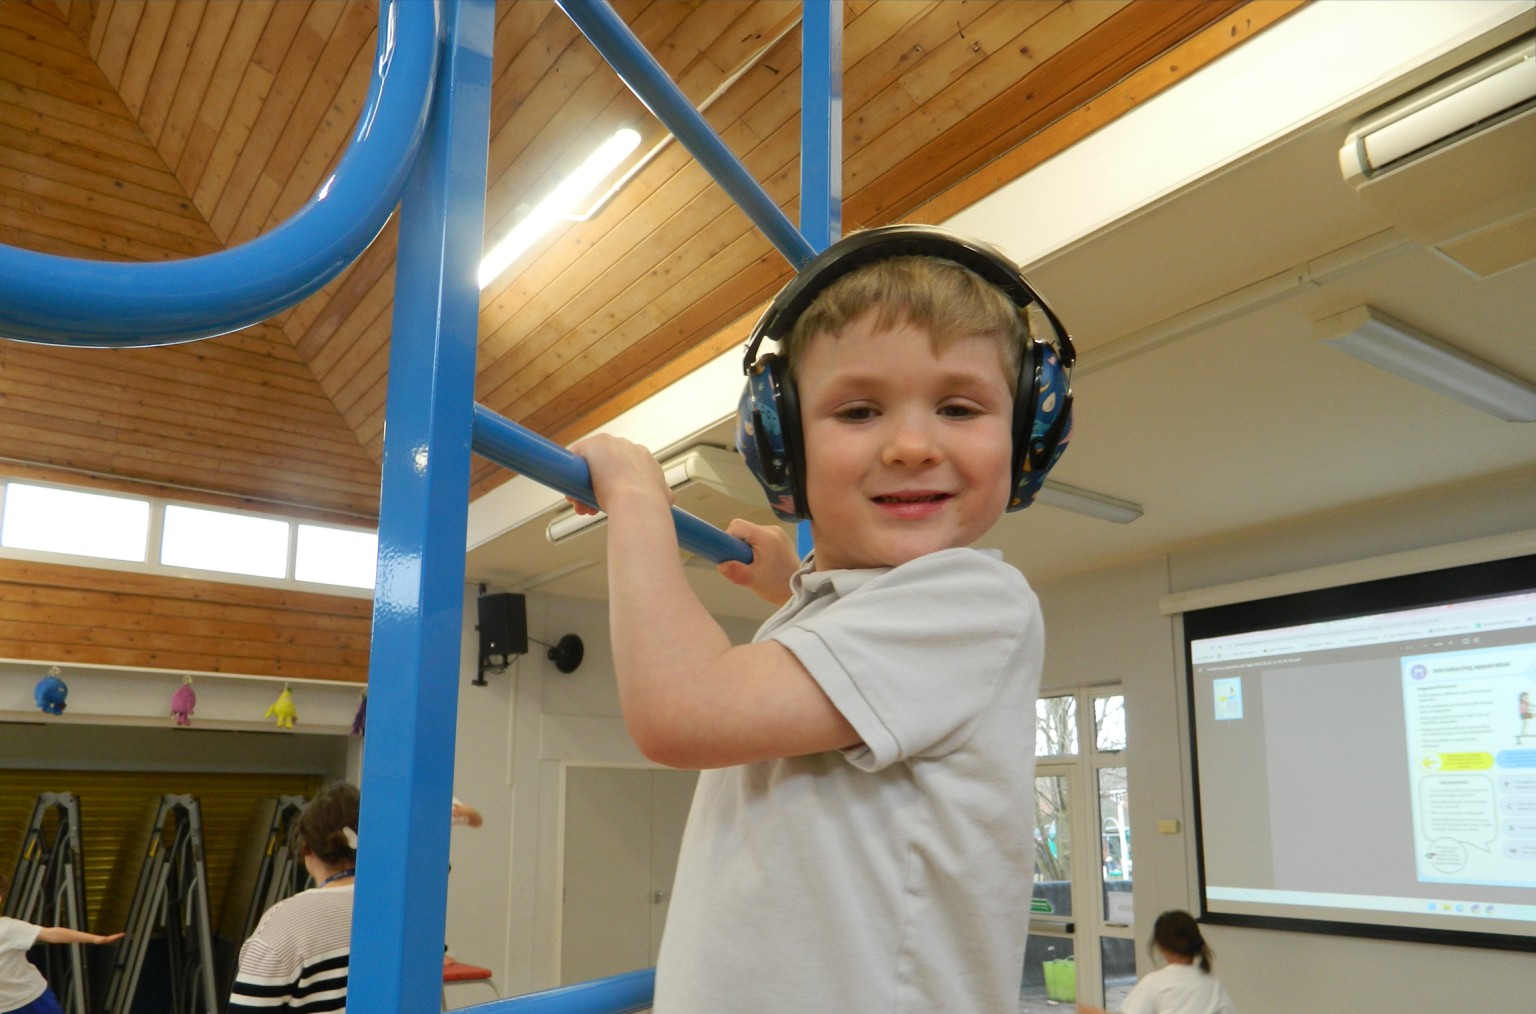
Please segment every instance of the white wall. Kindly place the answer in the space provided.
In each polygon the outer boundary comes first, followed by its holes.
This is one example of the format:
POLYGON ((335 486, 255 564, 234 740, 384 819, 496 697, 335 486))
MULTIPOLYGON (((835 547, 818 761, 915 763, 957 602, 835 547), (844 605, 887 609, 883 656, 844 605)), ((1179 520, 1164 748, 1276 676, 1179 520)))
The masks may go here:
MULTIPOLYGON (((551 987, 559 983, 561 812, 564 770, 572 765, 649 766, 630 741, 621 719, 609 647, 606 605, 530 594, 527 599, 529 637, 551 644, 573 632, 585 642, 585 660, 575 673, 562 674, 544 656, 545 647, 536 644, 503 673, 487 675, 488 687, 472 686, 478 642, 474 630, 476 588, 466 589, 454 787, 455 795, 480 809, 486 821, 480 829, 455 828, 451 845, 447 937, 450 952, 461 960, 491 968, 504 997, 551 987)), ((461 1006, 488 999, 488 992, 461 985, 448 991, 450 1004, 461 1006)), ((737 640, 749 640, 755 627, 732 620, 729 630, 737 640)))
MULTIPOLYGON (((1167 594, 1531 530, 1536 521, 1536 471, 1398 502, 1365 506, 1183 550, 1137 564, 1062 579, 1039 587, 1047 626, 1046 686, 1053 688, 1120 682, 1127 696, 1132 832, 1137 845, 1135 902, 1139 960, 1147 971, 1144 937, 1157 913, 1172 908, 1197 909, 1190 803, 1188 736, 1176 618, 1160 615, 1158 598, 1167 594), (1179 835, 1158 835, 1158 820, 1179 820, 1179 835)), ((1529 954, 1461 947, 1213 926, 1208 933, 1221 978, 1243 1014, 1293 1014, 1298 1011, 1361 1014, 1381 1012, 1530 1009, 1529 954)))

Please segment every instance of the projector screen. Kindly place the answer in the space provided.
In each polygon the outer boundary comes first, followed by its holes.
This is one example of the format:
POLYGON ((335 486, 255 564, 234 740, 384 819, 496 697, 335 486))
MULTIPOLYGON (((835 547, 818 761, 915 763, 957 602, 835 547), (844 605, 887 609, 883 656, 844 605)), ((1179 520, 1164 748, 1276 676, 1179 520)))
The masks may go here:
POLYGON ((1193 738, 1197 838, 1205 919, 1209 922, 1536 950, 1536 555, 1189 612, 1183 622, 1193 738))

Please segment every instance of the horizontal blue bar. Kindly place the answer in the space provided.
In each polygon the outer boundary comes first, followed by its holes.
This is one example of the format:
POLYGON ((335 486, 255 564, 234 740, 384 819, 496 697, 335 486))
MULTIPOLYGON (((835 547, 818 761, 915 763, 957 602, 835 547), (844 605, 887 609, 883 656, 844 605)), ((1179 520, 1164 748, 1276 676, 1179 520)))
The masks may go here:
MULTIPOLYGON (((588 506, 597 507, 587 462, 578 455, 477 403, 474 408, 473 451, 484 457, 588 506)), ((729 561, 750 562, 753 556, 747 544, 685 511, 672 507, 672 516, 681 548, 716 563, 729 561)))
POLYGON ((161 262, 121 263, 61 257, 0 245, 0 338, 79 347, 138 347, 186 342, 232 332, 267 319, 316 292, 360 255, 384 227, 399 198, 423 135, 438 58, 438 10, 433 0, 386 0, 381 5, 376 57, 368 95, 351 143, 334 172, 300 211, 276 228, 240 246, 201 257, 161 262))
POLYGON ((815 255, 815 250, 750 174, 614 10, 603 0, 556 0, 560 6, 628 86, 707 171, 798 271, 815 255))
POLYGON ((651 1008, 654 989, 655 969, 637 971, 477 1005, 471 1009, 477 1014, 631 1014, 651 1008))

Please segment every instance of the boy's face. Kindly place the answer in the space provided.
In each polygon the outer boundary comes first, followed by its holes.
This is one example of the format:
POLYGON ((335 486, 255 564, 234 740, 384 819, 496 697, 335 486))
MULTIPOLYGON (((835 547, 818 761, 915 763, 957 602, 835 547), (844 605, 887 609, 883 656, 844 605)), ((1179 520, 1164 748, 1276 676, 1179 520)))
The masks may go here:
POLYGON ((906 322, 876 331, 874 311, 854 319, 839 335, 814 338, 802 353, 795 371, 805 445, 806 483, 817 570, 895 566, 942 549, 968 546, 986 532, 1004 512, 1010 491, 1012 395, 1000 340, 986 335, 959 339, 936 355, 926 328, 906 322))

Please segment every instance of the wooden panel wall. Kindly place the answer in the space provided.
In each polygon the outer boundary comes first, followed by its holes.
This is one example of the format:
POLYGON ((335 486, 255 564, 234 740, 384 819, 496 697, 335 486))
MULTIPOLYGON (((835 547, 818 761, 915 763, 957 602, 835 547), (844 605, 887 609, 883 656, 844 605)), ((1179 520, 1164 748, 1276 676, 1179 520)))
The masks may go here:
POLYGON ((51 662, 245 674, 366 683, 372 600, 216 582, 0 559, 0 657, 51 662))

